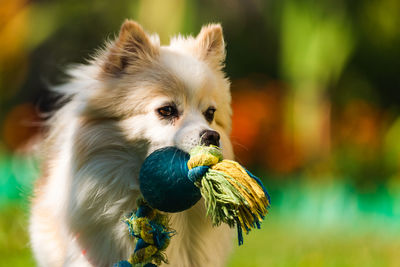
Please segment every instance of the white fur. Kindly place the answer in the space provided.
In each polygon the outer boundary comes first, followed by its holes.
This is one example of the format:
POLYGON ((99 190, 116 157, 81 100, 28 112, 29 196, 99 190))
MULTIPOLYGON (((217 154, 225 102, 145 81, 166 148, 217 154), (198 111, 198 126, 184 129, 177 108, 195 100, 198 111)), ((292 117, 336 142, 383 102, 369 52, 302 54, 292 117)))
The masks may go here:
MULTIPOLYGON (((193 38, 187 38, 186 49, 178 50, 177 46, 159 47, 157 36, 152 36, 152 45, 158 50, 157 67, 162 69, 182 85, 181 89, 170 88, 167 94, 155 87, 171 86, 156 82, 164 77, 151 81, 144 77, 155 76, 149 68, 140 75, 136 73, 106 80, 98 77, 102 72, 101 66, 105 60, 102 54, 89 65, 76 67, 70 71, 71 82, 56 89, 70 96, 72 100, 57 112, 49 122, 49 133, 43 148, 43 159, 42 176, 35 188, 30 221, 30 232, 33 251, 39 266, 93 266, 108 267, 120 260, 128 258, 134 247, 134 241, 128 234, 126 225, 122 221, 123 217, 134 209, 136 199, 139 195, 138 174, 143 161, 154 149, 172 145, 187 151, 199 143, 200 132, 206 129, 214 129, 220 133, 224 157, 233 158, 229 137, 230 125, 230 102, 229 85, 222 72, 196 56, 197 44, 193 38), (182 114, 174 123, 169 123, 157 116, 155 110, 166 102, 174 102, 182 114), (210 106, 215 106, 218 113, 213 123, 209 124, 202 113, 210 106), (102 110, 113 112, 118 119, 104 117, 102 110), (114 103, 103 101, 110 97, 114 103)), ((231 231, 225 226, 213 227, 206 216, 203 200, 187 211, 170 215, 172 227, 178 232, 173 238, 167 252, 172 267, 223 266, 231 248, 231 231)), ((179 47, 183 47, 184 41, 181 37, 179 47)))

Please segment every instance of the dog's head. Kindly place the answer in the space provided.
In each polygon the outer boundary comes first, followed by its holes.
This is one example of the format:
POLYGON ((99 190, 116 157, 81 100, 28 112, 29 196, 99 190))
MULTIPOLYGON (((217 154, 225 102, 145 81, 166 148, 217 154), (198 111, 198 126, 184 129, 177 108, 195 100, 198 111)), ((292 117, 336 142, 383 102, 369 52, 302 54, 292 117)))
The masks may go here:
POLYGON ((217 24, 208 25, 203 27, 197 37, 185 37, 179 36, 172 39, 169 46, 160 46, 158 36, 146 34, 140 25, 128 19, 122 26, 118 37, 105 48, 94 61, 94 73, 98 82, 96 88, 88 96, 85 114, 92 118, 111 119, 118 122, 119 129, 128 142, 146 141, 147 145, 146 154, 150 153, 156 149, 167 146, 176 146, 186 151, 199 144, 208 144, 219 145, 230 154, 231 150, 228 138, 231 126, 230 116, 231 116, 229 83, 222 70, 225 57, 225 46, 221 26, 217 24))

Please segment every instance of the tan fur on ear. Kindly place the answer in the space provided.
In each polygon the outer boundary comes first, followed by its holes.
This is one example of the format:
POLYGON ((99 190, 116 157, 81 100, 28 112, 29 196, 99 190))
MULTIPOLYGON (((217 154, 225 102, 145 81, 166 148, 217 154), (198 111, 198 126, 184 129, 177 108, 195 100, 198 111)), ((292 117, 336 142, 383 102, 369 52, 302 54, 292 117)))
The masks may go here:
POLYGON ((198 44, 201 51, 202 58, 210 63, 216 67, 220 67, 225 59, 225 45, 224 41, 222 28, 220 24, 211 24, 206 26, 203 26, 200 32, 196 38, 198 44))
POLYGON ((139 24, 131 20, 126 20, 121 27, 118 38, 113 43, 106 53, 106 58, 103 66, 103 70, 105 73, 114 75, 122 72, 129 66, 136 64, 138 60, 149 60, 158 54, 158 50, 151 42, 148 36, 139 24))

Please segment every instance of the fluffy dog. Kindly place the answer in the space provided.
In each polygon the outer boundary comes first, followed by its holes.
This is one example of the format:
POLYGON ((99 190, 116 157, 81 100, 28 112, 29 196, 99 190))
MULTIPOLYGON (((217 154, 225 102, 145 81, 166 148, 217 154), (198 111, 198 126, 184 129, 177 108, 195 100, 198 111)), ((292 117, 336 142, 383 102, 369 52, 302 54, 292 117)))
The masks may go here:
MULTIPOLYGON (((69 71, 70 82, 55 89, 66 95, 70 101, 54 114, 48 122, 49 130, 42 147, 42 159, 41 176, 36 183, 32 203, 30 222, 31 244, 39 266, 93 266, 108 267, 122 259, 127 259, 135 247, 122 219, 135 208, 135 201, 139 194, 138 175, 142 163, 147 156, 156 149, 167 146, 175 146, 187 151, 199 143, 221 145, 225 158, 232 159, 233 154, 229 136, 231 127, 230 84, 222 70, 225 57, 225 48, 221 25, 214 24, 203 27, 197 37, 173 37, 169 46, 160 46, 158 35, 148 35, 137 22, 127 20, 122 26, 118 37, 99 52, 89 64, 75 67, 69 71)), ((200 201, 194 207, 181 213, 171 214, 171 227, 177 231, 167 251, 170 265, 176 267, 223 266, 231 246, 231 231, 225 226, 213 227, 205 215, 204 202, 200 201)))

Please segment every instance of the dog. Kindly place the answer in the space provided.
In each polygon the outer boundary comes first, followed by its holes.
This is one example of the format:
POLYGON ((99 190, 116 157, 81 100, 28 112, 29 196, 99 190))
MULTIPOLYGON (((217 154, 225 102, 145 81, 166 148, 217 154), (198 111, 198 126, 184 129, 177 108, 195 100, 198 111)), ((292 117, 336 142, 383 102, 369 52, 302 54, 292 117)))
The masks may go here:
MULTIPOLYGON (((39 266, 90 266, 109 267, 121 260, 128 259, 134 249, 134 243, 122 219, 135 209, 136 199, 140 194, 138 179, 140 167, 146 157, 155 150, 167 146, 175 146, 187 152, 198 143, 221 146, 225 158, 233 160, 233 151, 229 137, 231 128, 230 83, 223 70, 225 57, 225 44, 220 24, 205 25, 196 37, 177 36, 172 38, 168 46, 161 46, 158 35, 148 35, 139 24, 127 19, 121 27, 119 34, 113 41, 109 42, 85 65, 75 66, 67 72, 70 77, 69 82, 54 89, 70 100, 47 121, 48 130, 41 146, 41 174, 35 185, 32 199, 29 231, 33 253, 39 266)), ((183 212, 169 214, 171 226, 177 233, 172 239, 166 253, 171 267, 223 266, 230 252, 232 240, 232 230, 226 226, 213 227, 206 214, 202 199, 193 207, 183 212)))

